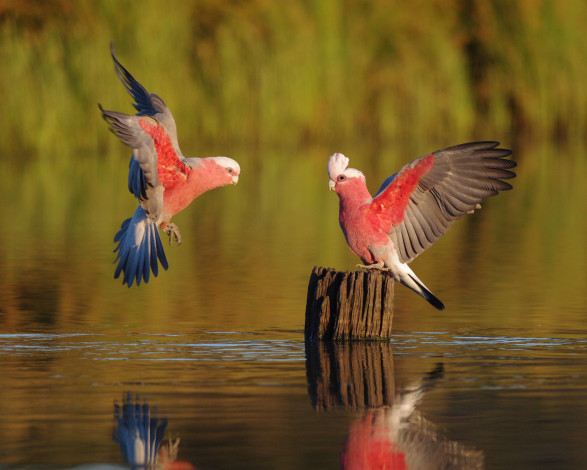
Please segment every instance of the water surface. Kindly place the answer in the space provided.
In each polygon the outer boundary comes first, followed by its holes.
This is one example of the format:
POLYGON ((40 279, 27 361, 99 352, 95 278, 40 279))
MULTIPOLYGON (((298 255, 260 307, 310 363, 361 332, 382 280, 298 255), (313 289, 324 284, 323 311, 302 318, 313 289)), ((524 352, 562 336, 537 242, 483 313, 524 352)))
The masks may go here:
POLYGON ((418 386, 440 362, 445 371, 416 403, 414 411, 442 439, 464 451, 481 455, 486 468, 580 468, 587 457, 583 443, 587 425, 587 339, 570 331, 550 338, 527 336, 524 330, 479 330, 460 333, 398 331, 390 343, 322 345, 304 345, 299 331, 243 333, 239 332, 205 332, 190 334, 155 333, 124 329, 66 334, 37 333, 0 335, 0 354, 2 358, 2 461, 13 469, 32 465, 59 468, 89 463, 123 464, 118 446, 113 440, 112 403, 121 401, 125 391, 137 392, 169 420, 168 433, 181 438, 179 458, 201 468, 339 468, 344 445, 353 433, 369 413, 388 413, 401 397, 418 386))
MULTIPOLYGON (((170 268, 148 284, 130 290, 113 279, 113 236, 123 219, 131 215, 136 203, 126 191, 127 154, 119 161, 92 155, 74 167, 57 170, 40 165, 3 166, 2 198, 8 227, 0 233, 0 411, 0 463, 8 468, 66 468, 87 464, 125 465, 117 443, 113 441, 113 407, 128 391, 157 408, 159 416, 168 418, 167 433, 180 437, 179 459, 201 469, 244 468, 349 468, 375 445, 403 444, 409 451, 387 457, 408 460, 434 453, 429 463, 445 460, 490 469, 582 468, 587 460, 585 437, 587 433, 587 281, 585 161, 553 158, 548 148, 520 150, 515 154, 520 164, 514 190, 489 201, 479 213, 459 222, 441 240, 413 263, 415 272, 448 307, 440 313, 402 286, 395 287, 394 337, 384 344, 305 345, 302 337, 307 283, 314 264, 351 270, 356 263, 338 227, 336 196, 327 190, 326 161, 330 152, 320 148, 299 152, 276 152, 262 148, 263 164, 243 167, 240 185, 207 193, 176 218, 184 239, 182 247, 166 247, 170 268), (397 425, 398 410, 409 410, 408 428, 397 425), (439 442, 422 450, 412 445, 418 439, 439 442)), ((368 158, 358 148, 342 149, 364 170, 371 189, 414 155, 406 156, 397 148, 368 158)), ((243 160, 259 161, 254 151, 243 160)))

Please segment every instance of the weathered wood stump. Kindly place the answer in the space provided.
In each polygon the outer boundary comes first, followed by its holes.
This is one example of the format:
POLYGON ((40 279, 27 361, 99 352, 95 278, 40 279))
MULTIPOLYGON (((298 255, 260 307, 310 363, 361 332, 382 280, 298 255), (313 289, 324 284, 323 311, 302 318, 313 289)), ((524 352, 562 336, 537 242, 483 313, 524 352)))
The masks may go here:
POLYGON ((357 410, 392 405, 395 394, 395 379, 392 346, 390 342, 334 342, 306 341, 306 369, 309 393, 314 408, 318 411, 327 411, 339 408, 350 410, 357 410))
POLYGON ((340 272, 330 268, 314 267, 309 283, 305 319, 305 340, 349 340, 364 339, 371 340, 386 339, 391 336, 393 311, 393 279, 387 272, 375 271, 354 271, 340 272))

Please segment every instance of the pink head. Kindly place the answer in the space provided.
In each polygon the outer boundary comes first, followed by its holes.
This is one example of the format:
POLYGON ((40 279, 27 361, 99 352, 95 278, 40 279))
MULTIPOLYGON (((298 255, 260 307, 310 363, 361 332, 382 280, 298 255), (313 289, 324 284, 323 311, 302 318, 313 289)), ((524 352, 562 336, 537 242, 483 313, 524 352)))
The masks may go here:
POLYGON ((329 183, 329 189, 339 193, 340 188, 347 180, 351 180, 357 178, 362 181, 363 186, 366 180, 364 174, 355 168, 347 168, 350 160, 341 153, 335 153, 330 158, 328 164, 328 172, 330 180, 329 183))
POLYGON ((205 191, 231 184, 237 184, 240 173, 240 165, 234 160, 227 157, 219 156, 221 157, 211 157, 200 159, 195 159, 194 169, 200 173, 198 178, 205 191))
POLYGON ((240 172, 240 165, 234 160, 227 157, 209 157, 207 158, 191 158, 185 159, 185 163, 192 169, 188 180, 193 198, 197 197, 207 191, 224 186, 238 183, 240 172))
POLYGON ((237 185, 240 173, 240 167, 238 163, 234 160, 227 157, 220 156, 218 157, 211 157, 207 159, 216 163, 217 167, 214 172, 217 176, 219 182, 220 182, 219 186, 223 186, 225 185, 232 184, 237 185))

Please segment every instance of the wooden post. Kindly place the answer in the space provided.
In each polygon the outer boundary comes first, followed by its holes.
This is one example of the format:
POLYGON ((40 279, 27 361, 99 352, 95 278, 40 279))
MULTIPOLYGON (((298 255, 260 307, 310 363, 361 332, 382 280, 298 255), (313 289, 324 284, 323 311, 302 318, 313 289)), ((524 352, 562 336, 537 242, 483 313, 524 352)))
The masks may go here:
POLYGON ((306 341, 306 369, 308 384, 308 388, 314 409, 318 411, 327 411, 339 408, 350 410, 356 410, 393 405, 395 393, 395 381, 392 346, 390 342, 336 342, 306 341))
POLYGON ((393 279, 388 273, 374 270, 368 271, 354 271, 340 272, 330 268, 314 267, 309 283, 305 319, 305 340, 352 340, 356 339, 369 340, 386 339, 391 336, 393 311, 393 279))

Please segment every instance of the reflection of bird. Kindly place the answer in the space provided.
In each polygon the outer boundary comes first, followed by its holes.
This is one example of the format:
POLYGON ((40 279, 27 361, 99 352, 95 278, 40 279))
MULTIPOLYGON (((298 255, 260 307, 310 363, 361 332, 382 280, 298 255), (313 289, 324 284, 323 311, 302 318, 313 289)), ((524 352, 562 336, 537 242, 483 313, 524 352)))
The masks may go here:
POLYGON ((148 403, 140 403, 138 397, 134 401, 129 391, 124 395, 122 405, 114 404, 114 417, 116 421, 116 426, 113 438, 120 445, 124 460, 134 467, 138 466, 166 470, 194 470, 195 467, 188 462, 176 461, 180 438, 173 439, 163 442, 163 438, 167 423, 167 418, 158 418, 148 403))
POLYGON ((151 408, 147 402, 142 404, 133 400, 129 392, 124 398, 122 405, 115 404, 114 413, 117 424, 114 436, 114 440, 119 443, 125 460, 132 465, 147 465, 156 463, 159 450, 167 424, 166 418, 160 419, 151 414, 151 408))
POLYGON ((416 409, 426 392, 430 390, 443 375, 444 369, 442 364, 438 364, 432 371, 399 394, 391 407, 382 407, 366 411, 362 418, 354 422, 349 429, 349 434, 341 454, 341 465, 344 470, 374 469, 415 470, 479 470, 483 468, 484 453, 468 447, 461 443, 447 440, 434 424, 424 419, 416 409))
POLYGON ((396 397, 392 407, 386 410, 385 416, 386 422, 390 430, 393 431, 392 440, 398 441, 399 431, 403 429, 405 424, 414 413, 416 409, 425 394, 436 385, 437 381, 444 376, 444 364, 438 363, 434 369, 430 371, 421 379, 406 387, 404 391, 396 397))
POLYGON ((124 273, 123 282, 131 286, 135 280, 138 286, 143 278, 146 284, 151 271, 158 276, 158 259, 165 270, 168 266, 157 228, 160 227, 170 235, 170 244, 174 238, 181 244, 181 236, 176 225, 170 222, 171 218, 186 207, 196 198, 205 192, 218 187, 237 183, 240 172, 238 162, 226 157, 184 158, 178 145, 175 121, 169 109, 158 95, 150 93, 117 61, 112 44, 111 52, 117 74, 135 101, 136 115, 129 115, 100 108, 111 129, 125 144, 134 149, 129 166, 128 187, 140 203, 132 218, 125 220, 115 237, 118 264, 115 273, 115 278, 124 273))
POLYGON ((516 166, 515 162, 502 159, 511 154, 510 150, 495 148, 499 142, 476 142, 451 147, 417 159, 406 165, 397 173, 386 180, 373 198, 368 191, 364 175, 358 170, 348 167, 349 159, 339 153, 332 155, 328 161, 329 188, 338 194, 340 201, 339 221, 351 250, 366 264, 360 267, 389 270, 394 278, 423 297, 436 308, 442 310, 445 306, 428 289, 408 266, 411 261, 442 236, 456 219, 481 207, 480 203, 501 191, 512 189, 511 185, 501 180, 517 176, 509 169, 516 166))

